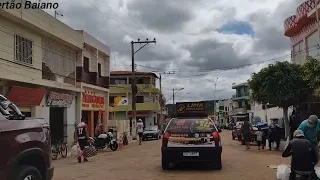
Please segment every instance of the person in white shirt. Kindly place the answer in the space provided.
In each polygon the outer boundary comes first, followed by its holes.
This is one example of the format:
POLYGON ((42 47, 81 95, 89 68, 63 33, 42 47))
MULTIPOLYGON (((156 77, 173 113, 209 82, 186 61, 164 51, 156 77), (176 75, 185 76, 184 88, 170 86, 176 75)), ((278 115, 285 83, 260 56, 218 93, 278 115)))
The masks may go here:
POLYGON ((139 145, 141 145, 142 141, 142 137, 143 133, 144 125, 141 119, 139 119, 136 126, 136 132, 138 133, 139 141, 139 145))

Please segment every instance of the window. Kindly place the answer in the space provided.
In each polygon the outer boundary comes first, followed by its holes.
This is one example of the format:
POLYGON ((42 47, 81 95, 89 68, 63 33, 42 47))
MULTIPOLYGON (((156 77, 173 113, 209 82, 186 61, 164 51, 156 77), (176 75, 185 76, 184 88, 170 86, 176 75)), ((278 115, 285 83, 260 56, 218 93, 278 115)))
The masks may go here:
POLYGON ((101 73, 101 65, 102 64, 98 63, 98 76, 101 77, 102 76, 101 73))
POLYGON ((126 84, 126 80, 124 79, 116 79, 115 82, 116 85, 122 84, 126 84))
POLYGON ((144 103, 144 96, 136 96, 136 103, 144 103))
POLYGON ((116 97, 112 96, 109 96, 109 104, 114 104, 114 98, 116 97))
POLYGON ((228 111, 228 109, 229 108, 225 107, 225 111, 228 111))
POLYGON ((33 62, 33 41, 30 40, 25 38, 18 35, 15 35, 15 59, 18 61, 30 64, 34 63, 33 62))
POLYGON ((157 124, 156 119, 156 117, 152 118, 154 119, 154 125, 156 125, 157 124))
POLYGON ((83 59, 83 65, 84 71, 88 73, 89 71, 89 58, 85 57, 83 59))

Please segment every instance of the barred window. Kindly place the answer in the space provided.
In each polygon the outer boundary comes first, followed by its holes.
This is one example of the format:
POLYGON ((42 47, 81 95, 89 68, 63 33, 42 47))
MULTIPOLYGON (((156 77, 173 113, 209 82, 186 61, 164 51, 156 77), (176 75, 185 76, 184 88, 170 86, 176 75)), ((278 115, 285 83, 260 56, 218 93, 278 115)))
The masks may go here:
POLYGON ((15 35, 15 60, 26 63, 31 64, 33 63, 33 41, 30 40, 25 38, 18 35, 15 35))

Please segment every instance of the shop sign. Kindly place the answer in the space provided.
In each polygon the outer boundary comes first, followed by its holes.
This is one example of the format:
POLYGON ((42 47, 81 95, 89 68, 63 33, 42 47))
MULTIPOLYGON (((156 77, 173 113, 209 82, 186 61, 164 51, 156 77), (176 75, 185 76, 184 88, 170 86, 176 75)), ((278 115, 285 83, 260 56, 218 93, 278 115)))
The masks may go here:
POLYGON ((86 91, 82 93, 82 107, 86 108, 103 109, 104 107, 104 103, 105 101, 104 96, 99 96, 95 94, 97 93, 90 91, 86 91))
POLYGON ((31 106, 39 106, 45 94, 45 89, 37 89, 25 87, 16 86, 12 86, 8 95, 8 99, 18 105, 31 106))
POLYGON ((70 107, 73 101, 74 97, 75 96, 70 94, 64 93, 50 92, 47 97, 47 106, 56 107, 70 107))
POLYGON ((203 116, 207 116, 205 112, 205 106, 204 102, 177 102, 176 105, 176 115, 181 117, 185 117, 203 116))

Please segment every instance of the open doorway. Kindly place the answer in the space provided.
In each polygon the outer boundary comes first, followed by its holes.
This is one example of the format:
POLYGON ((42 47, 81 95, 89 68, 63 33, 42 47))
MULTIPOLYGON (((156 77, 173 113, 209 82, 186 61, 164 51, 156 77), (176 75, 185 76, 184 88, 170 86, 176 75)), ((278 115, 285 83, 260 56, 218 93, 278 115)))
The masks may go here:
POLYGON ((54 142, 61 141, 65 142, 65 136, 66 132, 63 131, 65 131, 64 124, 64 108, 58 107, 50 107, 50 114, 49 119, 51 131, 51 141, 54 142))

